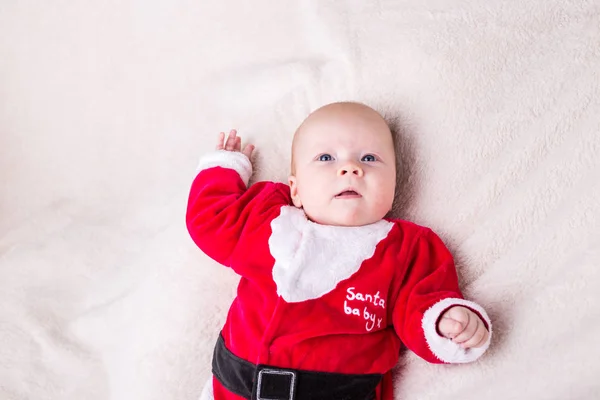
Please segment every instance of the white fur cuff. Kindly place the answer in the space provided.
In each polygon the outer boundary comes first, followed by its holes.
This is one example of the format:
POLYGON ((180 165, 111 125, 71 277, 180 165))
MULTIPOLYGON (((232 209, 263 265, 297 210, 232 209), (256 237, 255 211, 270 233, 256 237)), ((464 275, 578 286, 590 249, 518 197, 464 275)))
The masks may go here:
POLYGON ((467 363, 477 360, 488 348, 491 342, 492 330, 492 326, 489 317, 483 308, 477 304, 468 300, 453 298, 448 298, 438 302, 426 311, 422 320, 422 325, 427 343, 430 349, 437 358, 446 363, 467 363), (442 313, 452 306, 463 306, 471 309, 477 311, 485 321, 489 331, 489 336, 487 341, 482 347, 476 348, 464 349, 451 340, 441 336, 437 332, 437 322, 442 313))
POLYGON ((196 172, 198 173, 203 170, 215 167, 221 167, 235 170, 238 173, 245 184, 247 186, 253 171, 251 163, 247 156, 240 152, 229 151, 225 150, 217 150, 204 155, 200 160, 196 172))

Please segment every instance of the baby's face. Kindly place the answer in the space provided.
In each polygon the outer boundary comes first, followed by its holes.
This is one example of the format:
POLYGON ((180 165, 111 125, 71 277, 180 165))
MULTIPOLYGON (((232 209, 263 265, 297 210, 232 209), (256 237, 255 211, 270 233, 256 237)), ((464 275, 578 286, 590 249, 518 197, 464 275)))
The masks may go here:
POLYGON ((320 224, 344 226, 361 226, 380 221, 392 207, 396 182, 395 155, 391 133, 385 121, 374 111, 365 106, 350 105, 334 105, 328 110, 311 115, 300 129, 293 151, 294 166, 295 170, 289 180, 292 198, 295 205, 303 208, 309 219, 320 224))

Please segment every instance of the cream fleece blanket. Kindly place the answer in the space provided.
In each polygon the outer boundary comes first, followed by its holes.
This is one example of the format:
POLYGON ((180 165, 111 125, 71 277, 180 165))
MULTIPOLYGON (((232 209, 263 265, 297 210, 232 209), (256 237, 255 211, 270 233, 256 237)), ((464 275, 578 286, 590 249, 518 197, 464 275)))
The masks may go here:
POLYGON ((470 365, 431 366, 410 353, 403 354, 397 373, 397 399, 600 399, 600 4, 598 0, 398 1, 197 1, 21 2, 4 0, 0 11, 0 400, 48 399, 129 400, 197 399, 209 374, 212 347, 235 291, 236 277, 201 254, 189 239, 184 224, 186 197, 199 155, 213 148, 218 131, 234 128, 258 146, 256 179, 286 180, 292 132, 308 112, 336 99, 364 101, 392 118, 401 138, 402 174, 396 215, 430 227, 440 234, 455 255, 465 295, 487 308, 496 328, 492 347, 480 361, 470 365))

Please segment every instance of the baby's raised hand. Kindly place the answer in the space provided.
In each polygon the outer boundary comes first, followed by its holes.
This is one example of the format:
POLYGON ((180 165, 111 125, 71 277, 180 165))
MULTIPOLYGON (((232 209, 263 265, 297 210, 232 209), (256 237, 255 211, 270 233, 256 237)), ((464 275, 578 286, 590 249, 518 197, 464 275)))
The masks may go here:
POLYGON ((221 150, 234 151, 241 152, 249 158, 250 158, 255 147, 251 144, 246 144, 242 152, 241 147, 241 137, 237 136, 237 130, 231 130, 226 141, 225 138, 225 133, 220 131, 218 138, 216 149, 221 150))
POLYGON ((469 309, 461 306, 454 306, 446 311, 439 320, 438 325, 438 330, 440 334, 465 348, 475 348, 483 346, 489 337, 489 333, 480 317, 469 309))

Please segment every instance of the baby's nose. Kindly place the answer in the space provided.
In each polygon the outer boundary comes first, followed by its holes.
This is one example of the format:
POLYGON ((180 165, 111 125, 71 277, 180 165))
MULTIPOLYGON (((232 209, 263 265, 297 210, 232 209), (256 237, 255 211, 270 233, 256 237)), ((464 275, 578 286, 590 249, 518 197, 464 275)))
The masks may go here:
POLYGON ((359 177, 362 177, 364 172, 362 168, 357 164, 353 163, 349 163, 344 165, 338 170, 338 176, 342 176, 350 174, 352 174, 359 177))

